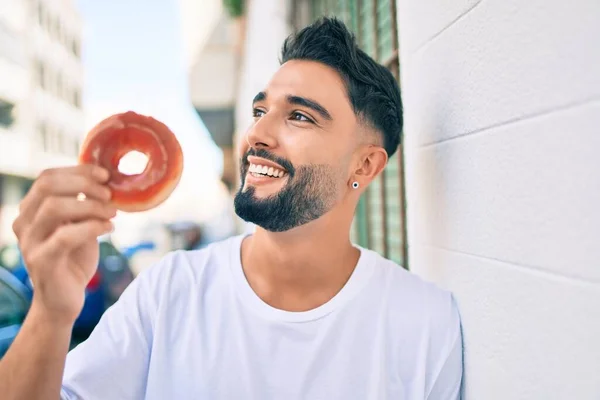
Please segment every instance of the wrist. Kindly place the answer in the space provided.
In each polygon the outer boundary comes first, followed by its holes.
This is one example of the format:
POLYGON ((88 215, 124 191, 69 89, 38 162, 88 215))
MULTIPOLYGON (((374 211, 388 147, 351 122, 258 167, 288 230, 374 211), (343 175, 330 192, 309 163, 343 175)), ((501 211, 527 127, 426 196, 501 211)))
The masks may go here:
POLYGON ((63 312, 54 312, 40 301, 36 299, 35 294, 28 314, 28 317, 42 325, 50 328, 57 332, 71 332, 73 326, 76 318, 69 315, 63 312))

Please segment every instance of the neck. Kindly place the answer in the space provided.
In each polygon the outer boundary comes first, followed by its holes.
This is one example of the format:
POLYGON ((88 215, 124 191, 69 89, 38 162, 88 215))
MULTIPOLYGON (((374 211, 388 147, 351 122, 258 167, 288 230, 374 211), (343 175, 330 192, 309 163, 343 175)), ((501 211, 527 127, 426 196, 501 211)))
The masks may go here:
POLYGON ((351 218, 344 219, 332 211, 319 219, 289 231, 280 233, 269 232, 258 227, 255 234, 245 240, 242 247, 242 262, 245 274, 254 291, 266 302, 278 308, 296 311, 310 309, 320 305, 332 298, 345 284, 354 270, 360 254, 359 250, 352 246, 349 237, 351 218))

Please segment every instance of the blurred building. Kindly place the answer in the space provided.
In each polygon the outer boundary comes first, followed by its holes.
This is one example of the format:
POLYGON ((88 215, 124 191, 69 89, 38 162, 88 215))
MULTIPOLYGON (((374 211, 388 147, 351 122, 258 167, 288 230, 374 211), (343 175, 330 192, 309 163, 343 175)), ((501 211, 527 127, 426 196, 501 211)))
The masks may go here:
POLYGON ((223 152, 224 160, 222 180, 230 190, 234 190, 237 172, 234 163, 234 145, 233 141, 234 125, 234 114, 240 56, 240 48, 242 20, 230 18, 222 4, 222 0, 208 0, 200 2, 193 0, 180 0, 183 29, 184 46, 189 77, 191 102, 207 128, 215 142, 223 152))
POLYGON ((15 0, 3 2, 0 12, 0 243, 12 240, 11 224, 17 212, 18 204, 30 186, 33 179, 42 169, 54 166, 71 164, 76 161, 84 120, 81 101, 83 76, 81 57, 82 22, 74 4, 74 0, 38 0, 34 1, 15 0))

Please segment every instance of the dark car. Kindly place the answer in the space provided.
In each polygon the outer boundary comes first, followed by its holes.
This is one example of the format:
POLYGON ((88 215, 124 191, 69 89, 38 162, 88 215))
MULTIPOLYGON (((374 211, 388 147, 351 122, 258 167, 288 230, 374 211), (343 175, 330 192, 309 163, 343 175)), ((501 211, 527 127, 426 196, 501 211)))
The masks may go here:
POLYGON ((92 278, 86 288, 86 297, 83 309, 74 325, 73 334, 75 340, 84 340, 90 334, 97 324, 106 309, 116 302, 125 289, 134 280, 134 275, 130 267, 129 259, 115 247, 108 238, 99 240, 100 252, 99 263, 96 273, 92 278))
MULTIPOLYGON (((84 306, 73 327, 73 341, 79 342, 86 339, 95 327, 108 307, 115 303, 128 285, 133 281, 134 275, 131 269, 128 257, 118 250, 107 236, 99 240, 100 257, 97 271, 86 287, 84 306)), ((20 284, 24 291, 29 293, 31 299, 33 289, 26 268, 16 246, 0 249, 0 262, 10 260, 13 265, 3 265, 6 269, 10 270, 9 274, 20 284), (19 253, 15 264, 15 251, 19 253), (2 253, 11 255, 2 257, 2 253)))
POLYGON ((21 327, 21 325, 29 309, 31 302, 31 290, 25 285, 6 268, 0 267, 0 358, 2 358, 14 339, 21 327))

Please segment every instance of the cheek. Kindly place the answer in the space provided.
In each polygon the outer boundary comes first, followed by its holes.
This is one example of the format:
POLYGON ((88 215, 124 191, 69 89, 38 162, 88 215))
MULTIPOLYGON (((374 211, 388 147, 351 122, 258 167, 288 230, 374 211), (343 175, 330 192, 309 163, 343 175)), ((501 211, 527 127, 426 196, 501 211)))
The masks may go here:
POLYGON ((240 159, 247 153, 250 147, 248 144, 247 140, 247 136, 245 134, 240 137, 236 144, 236 152, 237 154, 240 159))
POLYGON ((320 133, 307 129, 291 128, 287 134, 280 136, 278 143, 285 157, 295 165, 310 164, 325 164, 330 165, 335 164, 337 150, 328 139, 326 133, 320 133))

